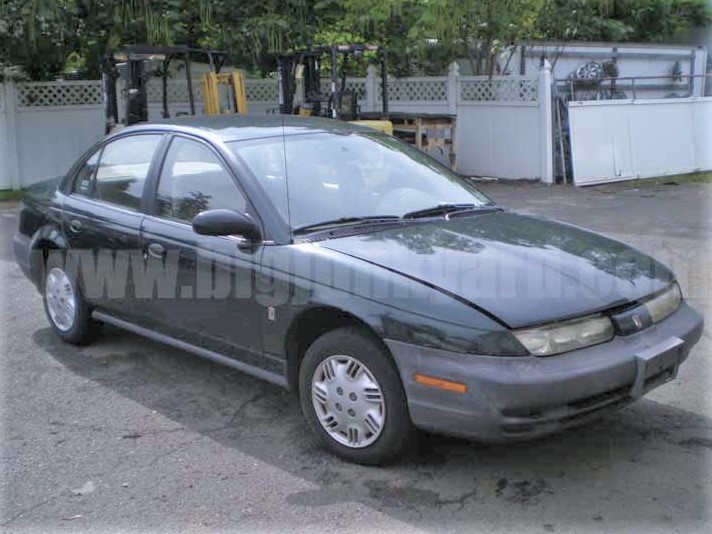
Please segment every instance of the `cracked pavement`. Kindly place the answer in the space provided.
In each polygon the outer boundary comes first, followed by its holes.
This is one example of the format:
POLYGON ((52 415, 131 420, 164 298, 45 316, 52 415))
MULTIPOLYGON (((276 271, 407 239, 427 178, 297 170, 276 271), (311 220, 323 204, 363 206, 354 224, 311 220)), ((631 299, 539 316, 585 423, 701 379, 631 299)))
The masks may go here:
MULTIPOLYGON (((421 434, 404 460, 384 468, 349 465, 316 447, 289 393, 238 372, 107 326, 96 343, 81 349, 61 343, 49 330, 38 294, 13 263, 9 242, 17 224, 15 205, 3 202, 0 206, 0 266, 2 281, 2 457, 0 532, 227 532, 241 530, 262 532, 301 531, 322 532, 420 531, 555 532, 708 532, 712 521, 712 413, 709 363, 712 339, 707 331, 674 381, 615 415, 585 427, 532 442, 487 446, 458 439, 421 434)), ((589 227, 635 245, 668 263, 679 274, 686 296, 712 322, 712 184, 647 185, 621 184, 587 189, 488 183, 481 187, 503 205, 589 227)))

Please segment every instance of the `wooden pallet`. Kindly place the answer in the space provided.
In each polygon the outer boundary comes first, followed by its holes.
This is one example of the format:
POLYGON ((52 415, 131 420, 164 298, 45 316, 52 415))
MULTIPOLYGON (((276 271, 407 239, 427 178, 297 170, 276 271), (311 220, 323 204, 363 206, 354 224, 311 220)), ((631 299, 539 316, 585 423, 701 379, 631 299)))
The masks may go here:
POLYGON ((393 124, 393 135, 398 138, 413 145, 423 151, 428 152, 435 148, 441 150, 450 165, 451 169, 455 170, 457 166, 456 123, 456 116, 446 115, 414 114, 397 112, 389 114, 388 118, 393 124))

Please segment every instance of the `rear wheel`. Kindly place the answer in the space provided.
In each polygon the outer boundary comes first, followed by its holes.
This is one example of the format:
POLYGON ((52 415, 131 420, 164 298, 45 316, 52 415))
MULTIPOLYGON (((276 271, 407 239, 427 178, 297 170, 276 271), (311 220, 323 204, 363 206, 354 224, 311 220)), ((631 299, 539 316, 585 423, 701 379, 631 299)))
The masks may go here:
POLYGON ((42 291, 45 311, 51 325, 56 334, 67 342, 77 344, 85 344, 93 340, 99 325, 91 319, 90 310, 84 298, 75 278, 68 273, 65 267, 64 254, 60 251, 51 250, 47 258, 42 283, 42 291))
POLYGON ((377 341, 366 333, 356 328, 340 328, 327 333, 318 338, 307 350, 300 366, 300 398, 302 410, 312 429, 326 447, 337 454, 351 461, 366 464, 379 464, 398 456, 407 444, 412 434, 412 428, 400 376, 390 357, 377 341))

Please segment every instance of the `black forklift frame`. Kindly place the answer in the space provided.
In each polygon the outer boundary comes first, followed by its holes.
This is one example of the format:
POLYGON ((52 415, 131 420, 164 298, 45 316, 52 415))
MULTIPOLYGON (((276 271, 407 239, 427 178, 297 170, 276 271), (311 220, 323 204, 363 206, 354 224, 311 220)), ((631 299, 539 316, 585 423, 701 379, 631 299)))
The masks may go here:
MULTIPOLYGON (((364 52, 371 51, 377 52, 381 73, 381 88, 382 112, 380 118, 387 119, 389 115, 388 102, 388 89, 387 52, 385 48, 374 45, 332 45, 315 47, 280 56, 278 68, 279 88, 279 111, 283 114, 294 114, 294 97, 296 89, 296 77, 295 72, 297 65, 304 64, 305 96, 305 101, 317 104, 317 113, 321 110, 321 103, 325 102, 328 107, 328 113, 331 118, 340 119, 342 114, 339 103, 335 101, 336 97, 344 93, 346 82, 346 69, 348 65, 348 59, 350 55, 361 56, 364 52), (326 95, 322 93, 320 85, 321 79, 320 72, 321 60, 328 55, 330 63, 330 93, 326 95), (339 80, 338 58, 340 53, 344 55, 344 62, 342 66, 340 85, 339 80), (309 89, 313 90, 312 94, 308 94, 309 89)), ((368 114, 373 117, 373 112, 368 114)))
POLYGON ((183 45, 171 46, 129 45, 111 52, 106 55, 103 62, 104 84, 104 91, 106 95, 105 109, 107 121, 112 117, 115 124, 119 124, 116 82, 118 78, 117 65, 127 63, 132 70, 131 81, 141 93, 142 101, 141 119, 130 123, 130 112, 127 111, 126 125, 147 120, 147 109, 144 62, 138 68, 139 62, 150 60, 162 60, 162 114, 163 118, 169 118, 167 91, 168 79, 168 70, 171 62, 177 59, 182 60, 185 69, 190 111, 190 115, 196 115, 195 100, 192 83, 191 62, 191 56, 200 55, 206 55, 212 71, 219 73, 229 57, 225 51, 195 48, 183 45))

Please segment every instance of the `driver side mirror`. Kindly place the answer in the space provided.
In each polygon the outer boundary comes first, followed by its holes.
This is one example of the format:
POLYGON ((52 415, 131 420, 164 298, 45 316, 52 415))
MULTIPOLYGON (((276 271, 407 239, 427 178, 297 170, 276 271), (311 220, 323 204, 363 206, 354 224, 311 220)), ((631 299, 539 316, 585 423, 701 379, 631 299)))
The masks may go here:
POLYGON ((214 209, 199 213, 193 220, 192 225, 195 232, 201 235, 223 236, 234 235, 238 235, 252 242, 261 241, 262 237, 261 230, 249 215, 228 209, 214 209))

